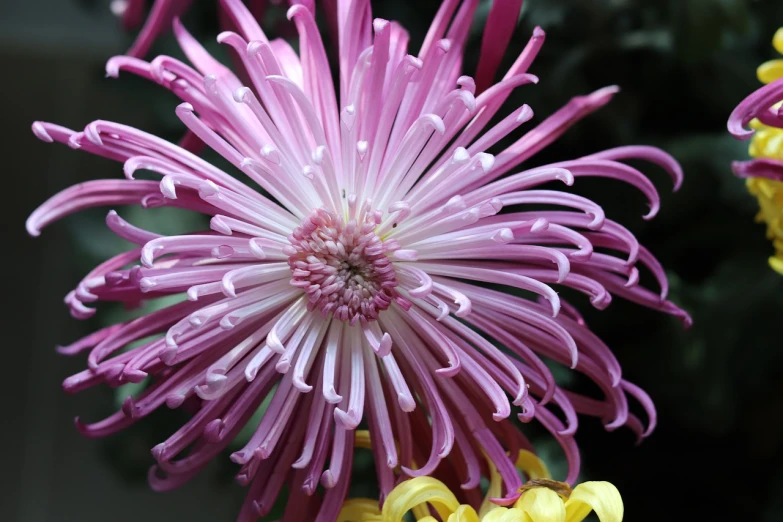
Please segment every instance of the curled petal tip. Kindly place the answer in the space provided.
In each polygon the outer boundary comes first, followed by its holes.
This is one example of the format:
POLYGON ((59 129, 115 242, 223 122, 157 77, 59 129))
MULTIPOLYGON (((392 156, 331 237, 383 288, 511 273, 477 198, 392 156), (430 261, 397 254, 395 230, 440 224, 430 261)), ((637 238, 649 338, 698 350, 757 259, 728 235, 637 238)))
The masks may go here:
POLYGON ((261 48, 265 45, 262 41, 255 40, 250 42, 249 42, 247 46, 247 51, 248 55, 254 55, 259 53, 261 48))
MULTIPOLYGON (((736 139, 747 140, 756 132, 745 127, 755 118, 759 118, 765 123, 774 117, 779 118, 779 113, 775 114, 769 109, 783 98, 783 79, 779 79, 756 90, 739 103, 732 112, 727 122, 727 129, 736 139)), ((770 121, 773 126, 779 127, 780 125, 770 121)))
POLYGON ((305 382, 298 378, 298 376, 294 376, 293 381, 293 386, 303 393, 308 393, 314 388, 305 382))
POLYGON ((401 409, 406 412, 411 412, 415 409, 416 405, 415 401, 410 395, 400 393, 397 397, 398 399, 398 403, 401 409))
POLYGON ((461 364, 456 364, 438 369, 434 372, 445 377, 449 377, 450 378, 456 376, 459 372, 461 368, 461 364))
POLYGON ((244 103, 246 100, 248 95, 253 91, 248 87, 244 86, 238 88, 234 90, 233 95, 234 100, 238 103, 244 103))
POLYGON ((387 355, 391 352, 392 344, 392 339, 389 333, 384 333, 381 339, 378 349, 378 355, 383 356, 387 355))
POLYGON ((532 109, 529 105, 525 104, 520 108, 516 121, 523 123, 529 121, 535 115, 532 109))
POLYGON ((693 324, 693 320, 691 316, 686 312, 682 310, 680 310, 681 313, 677 315, 680 319, 682 322, 683 326, 686 330, 691 328, 693 324))
POLYGON ((682 168, 678 162, 674 161, 672 165, 672 176, 674 181, 673 188, 673 192, 679 191, 681 187, 684 180, 684 174, 682 168))
POLYGON ((159 357, 162 362, 167 365, 172 365, 177 354, 178 348, 175 346, 167 346, 160 352, 159 357))
POLYGON ((251 382, 255 379, 260 368, 256 367, 247 367, 245 370, 245 378, 247 382, 251 382))
POLYGON ((258 238, 251 238, 248 242, 249 249, 252 254, 258 259, 262 260, 266 259, 266 253, 263 248, 258 242, 258 238))
POLYGON ((499 411, 492 414, 493 419, 497 422, 503 421, 504 420, 508 418, 511 412, 507 412, 499 411))
POLYGON ((222 217, 218 215, 219 216, 213 216, 210 221, 210 228, 215 231, 225 235, 233 235, 233 231, 228 225, 222 217))
POLYGON ((89 431, 86 424, 81 420, 79 416, 75 416, 73 420, 75 426, 77 430, 81 434, 87 436, 89 431))
POLYGON ((616 388, 620 385, 622 378, 622 373, 613 368, 609 369, 610 382, 612 387, 616 388))
POLYGON ((92 143, 99 146, 103 146, 104 144, 101 137, 97 122, 93 122, 86 126, 84 132, 84 136, 92 143))
MULTIPOLYGON (((598 90, 592 94, 596 95, 596 98, 604 99, 606 97, 610 98, 616 93, 620 92, 620 87, 617 85, 610 85, 598 90)), ((605 100, 608 101, 608 99, 605 100)))
POLYGON ((35 121, 31 127, 34 134, 39 140, 49 143, 53 142, 53 138, 48 133, 43 122, 35 121))
POLYGON ((324 388, 323 393, 325 400, 331 404, 339 404, 342 400, 342 396, 338 394, 333 386, 329 386, 324 388))
POLYGON ((119 76, 120 68, 119 61, 122 57, 115 57, 117 56, 111 58, 106 62, 105 67, 105 77, 110 78, 118 78, 119 76))
POLYGON ((755 133, 755 131, 751 129, 746 129, 739 124, 735 125, 732 125, 731 119, 728 126, 729 133, 736 139, 744 141, 750 139, 755 133))
POLYGON ((275 368, 277 372, 283 374, 287 373, 291 366, 291 364, 290 360, 282 358, 280 358, 277 363, 276 362, 275 368))
POLYGON ((561 305, 559 297, 555 293, 554 295, 545 297, 549 301, 552 309, 552 317, 556 317, 559 313, 561 305))
POLYGON ((389 27, 390 23, 389 21, 381 18, 377 18, 373 20, 373 28, 376 33, 383 31, 385 28, 389 27))
POLYGON ((233 453, 229 456, 230 460, 236 464, 240 465, 244 465, 249 461, 252 456, 252 452, 244 450, 240 450, 233 453))
POLYGON ((192 104, 187 102, 183 102, 176 107, 176 112, 180 113, 191 113, 195 110, 192 104))
POLYGON ((423 116, 430 125, 440 134, 445 134, 445 125, 442 119, 438 115, 432 114, 428 114, 423 116))
POLYGON ((601 209, 600 211, 588 212, 588 215, 592 216, 593 219, 588 223, 587 228, 591 230, 600 230, 604 226, 605 222, 605 215, 601 209))
POLYGON ((560 436, 567 437, 571 437, 575 435, 578 427, 578 424, 575 422, 570 425, 566 426, 564 429, 556 431, 560 436))
POLYGON ((71 135, 68 140, 68 146, 75 150, 81 149, 82 145, 81 141, 84 137, 84 132, 79 132, 71 135))
POLYGON ((341 409, 337 408, 334 411, 334 418, 336 422, 342 425, 345 429, 350 430, 354 430, 359 424, 361 420, 361 417, 357 415, 358 414, 350 409, 346 412, 341 409))
POLYGON ((237 297, 236 291, 233 282, 224 278, 221 286, 223 293, 228 297, 233 297, 231 298, 237 297))
POLYGON ((616 418, 609 423, 604 425, 605 431, 614 431, 626 424, 627 416, 627 412, 625 413, 620 412, 616 418))
POLYGON ((660 208, 661 207, 657 204, 653 204, 655 205, 652 205, 650 211, 646 214, 643 217, 644 220, 650 220, 654 218, 657 214, 660 208))
POLYGON ((472 77, 468 76, 460 76, 457 80, 457 84, 462 88, 475 95, 475 90, 476 88, 475 81, 472 77))
POLYGON ((477 155, 481 168, 484 173, 488 173, 491 170, 495 163, 495 156, 491 154, 479 153, 477 155))
POLYGON ((204 428, 203 432, 203 436, 206 441, 210 443, 217 443, 221 441, 223 433, 223 429, 225 424, 222 419, 214 419, 207 424, 204 428))
MULTIPOLYGON (((639 281, 639 270, 635 267, 631 267, 628 279, 624 285, 627 288, 633 287, 637 285, 639 281)), ((665 294, 662 293, 661 300, 665 300, 665 294)))
POLYGON ((333 488, 336 484, 337 480, 334 474, 329 470, 325 470, 321 477, 321 483, 324 487, 328 489, 333 488))
POLYGON ((27 233, 32 237, 36 237, 40 236, 40 229, 38 225, 37 221, 34 216, 30 216, 26 221, 25 226, 27 233))
POLYGON ((290 20, 294 19, 297 16, 301 16, 310 12, 305 5, 299 4, 294 4, 287 10, 286 15, 287 19, 290 20))
POLYGON ((470 159, 470 155, 467 150, 463 147, 458 147, 455 151, 453 155, 452 160, 456 163, 464 163, 470 159))
POLYGON ((449 51, 451 49, 452 45, 452 44, 451 40, 447 39, 441 39, 436 43, 436 47, 440 50, 445 53, 449 51))
POLYGON ((166 448, 166 447, 165 443, 159 443, 151 449, 151 453, 154 459, 159 462, 161 459, 163 455, 166 448))
POLYGON ((544 218, 537 218, 534 222, 531 227, 531 232, 538 233, 543 232, 548 230, 549 226, 549 221, 544 218))
POLYGON ((279 84, 282 84, 290 81, 289 79, 279 75, 267 75, 265 78, 267 81, 279 84))
POLYGON ((407 66, 417 70, 420 70, 423 66, 423 61, 416 57, 411 55, 407 55, 404 60, 407 66))
POLYGON ((222 31, 217 35, 216 40, 217 42, 222 44, 223 43, 228 39, 232 37, 232 35, 237 34, 232 31, 222 31))
POLYGON ((125 415, 130 418, 134 418, 137 412, 135 405, 134 400, 132 396, 127 396, 123 402, 122 406, 122 410, 125 415))
POLYGON ((227 315, 220 320, 219 325, 223 330, 231 330, 236 327, 239 321, 238 322, 237 318, 227 315))
POLYGON ((419 476, 419 474, 416 470, 409 468, 405 466, 400 466, 400 468, 403 474, 409 477, 414 477, 419 476))
POLYGON ((218 78, 212 74, 204 76, 203 83, 206 91, 212 94, 216 94, 218 91, 218 78))
POLYGON ((143 381, 148 375, 147 373, 141 370, 133 369, 123 369, 122 376, 125 381, 133 383, 139 383, 143 381))
POLYGON ((572 186, 575 180, 574 176, 573 176, 572 172, 566 169, 559 169, 559 171, 555 174, 555 178, 563 183, 568 186, 572 186))
POLYGON ((583 98, 583 102, 589 107, 596 109, 606 105, 613 98, 615 94, 619 92, 619 86, 611 85, 597 90, 583 98))

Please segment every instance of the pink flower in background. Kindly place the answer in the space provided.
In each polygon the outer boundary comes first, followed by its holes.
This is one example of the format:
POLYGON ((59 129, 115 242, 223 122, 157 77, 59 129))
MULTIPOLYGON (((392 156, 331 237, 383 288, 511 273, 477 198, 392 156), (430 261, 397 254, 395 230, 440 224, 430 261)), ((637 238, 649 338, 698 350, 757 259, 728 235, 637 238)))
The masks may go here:
POLYGON ((141 29, 132 46, 128 51, 128 55, 140 58, 147 54, 155 40, 162 34, 170 30, 173 20, 180 16, 188 10, 194 0, 153 0, 151 8, 147 16, 146 8, 148 4, 147 0, 112 0, 110 5, 113 13, 120 17, 126 30, 131 30, 141 26, 141 29))
POLYGON ((416 58, 407 52, 408 34, 397 23, 372 18, 368 1, 337 0, 334 18, 339 36, 339 94, 335 93, 325 51, 310 2, 292 6, 288 13, 300 34, 299 55, 283 40, 269 40, 241 1, 221 2, 239 31, 221 33, 217 40, 235 51, 252 83, 247 86, 211 56, 174 20, 174 33, 193 67, 165 55, 148 62, 129 56, 113 57, 106 66, 111 77, 124 70, 158 83, 183 99, 176 112, 192 135, 181 147, 117 122, 94 121, 80 133, 49 123, 33 123, 36 136, 122 162, 126 179, 90 181, 67 189, 37 208, 26 224, 32 236, 58 218, 88 207, 127 205, 180 207, 211 216, 210 230, 166 237, 135 227, 110 211, 107 226, 136 247, 97 266, 65 299, 75 318, 90 317, 98 300, 134 304, 178 294, 182 302, 100 330, 60 350, 69 355, 89 350, 88 369, 65 380, 64 388, 71 393, 103 383, 113 386, 150 379, 147 387, 106 420, 77 426, 87 436, 101 437, 122 430, 162 406, 192 405, 193 418, 153 450, 152 486, 161 491, 186 483, 230 443, 263 403, 263 417, 246 445, 231 456, 249 493, 239 518, 246 521, 267 514, 284 485, 291 494, 283 520, 335 520, 349 486, 354 430, 363 421, 369 426, 382 495, 393 489, 397 465, 409 476, 437 473, 447 485, 461 485, 469 502, 480 501, 484 453, 503 476, 505 497, 512 498, 522 481, 509 456, 532 446, 508 418, 537 419, 559 440, 569 461, 568 481, 576 479, 580 458, 574 440, 577 412, 602 418, 609 430, 626 425, 643 437, 655 427, 655 409, 644 391, 623 379, 617 359, 551 285, 565 286, 585 293, 596 308, 605 308, 616 295, 691 322, 687 314, 666 299, 667 283, 663 268, 626 228, 606 218, 599 204, 573 194, 539 186, 552 181, 571 185, 577 177, 595 176, 630 182, 649 199, 651 219, 660 207, 655 187, 643 174, 620 160, 645 159, 666 169, 679 187, 682 175, 677 163, 662 151, 644 146, 622 147, 529 170, 519 166, 585 116, 607 103, 617 89, 612 86, 573 100, 494 155, 486 152, 534 118, 527 104, 488 126, 513 89, 539 81, 527 72, 545 40, 539 28, 500 82, 493 79, 513 31, 522 1, 494 2, 487 21, 476 80, 460 74, 462 57, 477 1, 444 1, 416 58), (561 389, 540 355, 572 368, 596 382, 605 397, 589 398, 561 389), (245 175, 246 183, 189 152, 200 139, 245 175), (646 426, 628 411, 628 396, 640 401, 650 419, 646 426), (639 286, 638 263, 655 276, 657 292, 639 286), (133 178, 140 169, 162 176, 161 182, 133 178), (561 210, 536 210, 550 204, 561 210))
MULTIPOLYGON (((154 43, 159 37, 170 30, 173 21, 186 12, 193 5, 193 0, 140 0, 111 0, 110 7, 113 13, 120 18, 125 29, 130 30, 141 28, 133 44, 126 54, 130 56, 142 58, 147 54, 154 43), (146 8, 149 3, 153 4, 148 12, 146 8)), ((261 20, 266 10, 268 0, 247 0, 247 7, 250 12, 257 20, 261 20)), ((226 11, 219 9, 218 14, 223 15, 226 11)), ((272 3, 278 3, 282 0, 272 0, 272 3)), ((221 18, 221 22, 228 21, 221 18)))

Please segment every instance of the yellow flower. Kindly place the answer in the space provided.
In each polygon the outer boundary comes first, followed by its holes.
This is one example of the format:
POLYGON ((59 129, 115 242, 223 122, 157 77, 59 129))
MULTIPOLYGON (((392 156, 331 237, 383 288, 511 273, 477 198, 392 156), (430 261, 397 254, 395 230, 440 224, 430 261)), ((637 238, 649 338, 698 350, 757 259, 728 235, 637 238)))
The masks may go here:
POLYGON ((756 221, 767 223, 767 237, 772 240, 775 248, 775 255, 769 258, 769 265, 779 273, 783 275, 783 182, 762 178, 749 178, 746 183, 748 190, 758 199, 760 210, 756 217, 756 221))
MULTIPOLYGON (((747 190, 758 199, 760 210, 756 217, 758 222, 766 223, 767 229, 767 237, 772 240, 775 248, 775 255, 769 258, 770 267, 783 275, 783 182, 761 177, 749 177, 746 182, 747 190)), ((755 158, 775 160, 779 161, 783 160, 783 129, 766 125, 755 119, 749 123, 755 132, 749 146, 749 154, 755 158)), ((783 59, 775 59, 762 64, 757 71, 757 76, 761 82, 767 84, 775 81, 783 77, 783 59)), ((773 46, 779 53, 783 55, 783 27, 776 32, 773 38, 773 46)), ((777 103, 774 107, 780 107, 781 103, 777 103)))
MULTIPOLYGON (((620 494, 612 484, 598 481, 579 484, 572 490, 567 484, 551 480, 547 467, 536 455, 521 449, 516 464, 517 468, 531 479, 521 489, 519 498, 509 507, 501 507, 490 500, 501 495, 502 485, 499 473, 490 464, 491 480, 486 496, 478 512, 471 506, 460 503, 456 496, 443 482, 431 477, 418 477, 402 482, 391 491, 380 510, 375 499, 353 499, 346 501, 337 522, 403 522, 406 513, 412 512, 417 522, 438 522, 431 514, 430 507, 435 510, 442 522, 582 522, 591 511, 595 512, 601 522, 622 522, 624 508, 620 494)), ((369 437, 357 431, 357 443, 366 448, 369 444, 369 437)))
MULTIPOLYGON (((774 59, 762 64, 757 70, 758 79, 763 83, 768 84, 782 77, 783 77, 783 59, 774 59)), ((779 28, 775 34, 772 41, 773 46, 779 54, 783 55, 783 28, 779 28)))

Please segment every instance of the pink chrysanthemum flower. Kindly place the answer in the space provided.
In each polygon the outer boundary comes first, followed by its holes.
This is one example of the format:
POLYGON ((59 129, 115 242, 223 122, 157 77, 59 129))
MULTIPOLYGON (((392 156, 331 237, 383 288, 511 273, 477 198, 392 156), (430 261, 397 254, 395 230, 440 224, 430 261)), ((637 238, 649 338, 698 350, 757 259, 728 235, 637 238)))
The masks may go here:
POLYGON ((221 2, 240 31, 222 33, 217 39, 235 51, 252 83, 246 87, 175 22, 174 32, 193 67, 165 55, 148 62, 125 56, 112 58, 106 68, 111 77, 125 70, 161 84, 184 100, 176 112, 188 129, 249 179, 248 185, 186 150, 135 128, 97 120, 80 132, 38 121, 32 127, 37 136, 124 163, 125 180, 96 180, 72 187, 51 198, 32 214, 26 226, 32 235, 61 217, 88 207, 126 205, 181 207, 211 216, 211 230, 165 237, 134 227, 110 211, 107 226, 137 247, 99 264, 65 299, 75 318, 93 316, 92 302, 113 301, 131 305, 166 296, 181 295, 183 301, 124 323, 106 327, 60 350, 69 355, 89 350, 88 369, 65 380, 64 388, 72 393, 103 383, 113 386, 149 379, 149 385, 114 414, 94 424, 76 423, 85 436, 98 437, 118 432, 162 406, 190 405, 194 417, 153 451, 152 487, 162 491, 185 483, 228 445, 266 399, 265 412, 248 443, 230 458, 241 466, 237 479, 251 487, 240 517, 248 520, 267 513, 285 484, 291 497, 283 520, 335 520, 349 485, 354 430, 363 420, 369 427, 382 495, 392 490, 398 465, 408 477, 436 472, 449 486, 461 484, 466 498, 480 501, 479 477, 488 475, 484 455, 502 476, 506 498, 511 498, 522 482, 509 456, 531 446, 509 417, 540 421, 561 442, 570 463, 569 482, 578 474, 579 456, 573 438, 579 413, 601 417, 610 430, 627 424, 642 437, 655 426, 655 409, 644 391, 623 379, 617 359, 550 285, 557 284, 585 293, 595 307, 606 308, 614 294, 689 321, 687 314, 666 300, 667 284, 662 267, 626 228, 606 218, 600 205, 577 195, 538 186, 551 181, 571 185, 580 175, 626 180, 649 198, 651 219, 660 207, 656 189, 642 173, 618 160, 642 158, 664 167, 679 187, 682 173, 673 158, 654 148, 632 145, 530 170, 518 167, 583 117, 606 104, 616 91, 613 86, 573 100, 495 155, 486 152, 533 118, 527 105, 488 126, 513 89, 538 81, 527 72, 545 38, 539 28, 500 82, 493 81, 522 2, 495 2, 487 22, 476 79, 460 75, 462 56, 477 1, 445 0, 416 58, 407 53, 408 34, 397 23, 372 19, 368 0, 338 0, 335 19, 339 36, 339 97, 336 93, 311 4, 292 5, 289 14, 301 36, 299 56, 282 40, 269 40, 240 0, 221 2), (584 373, 604 391, 600 400, 561 390, 540 355, 584 373), (637 263, 649 269, 660 289, 656 292, 640 287, 637 263), (628 410, 628 395, 640 401, 650 419, 647 427, 628 410), (133 179, 140 168, 163 176, 161 182, 133 179), (571 210, 531 210, 527 205, 552 205, 571 210))

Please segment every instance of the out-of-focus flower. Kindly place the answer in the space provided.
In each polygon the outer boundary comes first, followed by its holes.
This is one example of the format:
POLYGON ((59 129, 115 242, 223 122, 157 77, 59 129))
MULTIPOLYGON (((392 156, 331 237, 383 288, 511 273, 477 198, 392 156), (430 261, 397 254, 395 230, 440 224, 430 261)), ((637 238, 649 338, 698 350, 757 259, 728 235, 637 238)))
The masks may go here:
POLYGON ((110 5, 112 12, 122 20, 123 25, 126 30, 141 28, 132 46, 126 53, 130 56, 141 58, 146 55, 155 41, 164 33, 169 31, 174 20, 188 10, 193 0, 154 0, 148 14, 147 11, 148 0, 112 0, 110 5))
MULTIPOLYGON (((458 489, 452 490, 441 481, 432 477, 418 477, 403 481, 396 486, 382 503, 377 500, 361 498, 345 501, 337 522, 403 522, 405 514, 412 511, 416 522, 434 522, 438 520, 431 515, 433 509, 442 522, 581 522, 594 510, 601 522, 622 522, 624 509, 620 494, 612 483, 600 481, 585 482, 572 489, 568 484, 551 480, 547 467, 535 454, 521 449, 515 465, 527 477, 528 482, 519 488, 510 499, 500 500, 492 497, 500 495, 502 489, 501 478, 492 464, 488 462, 491 478, 488 490, 480 505, 463 504, 459 498, 463 493, 458 489)), ((357 432, 357 442, 367 438, 366 433, 357 432)))
POLYGON ((268 39, 242 1, 222 1, 240 33, 222 32, 217 40, 235 50, 252 84, 247 86, 215 59, 175 20, 174 33, 193 67, 165 55, 148 62, 129 56, 113 57, 106 66, 110 77, 126 71, 158 83, 183 99, 176 113, 189 130, 248 178, 248 185, 183 148, 134 128, 100 119, 79 133, 50 123, 34 122, 36 136, 124 163, 125 179, 92 181, 69 188, 44 203, 27 221, 31 235, 63 216, 88 207, 126 205, 181 207, 211 216, 211 230, 165 237, 134 227, 110 211, 107 226, 136 246, 96 267, 65 299, 75 318, 92 317, 91 302, 114 301, 131 307, 150 299, 180 295, 182 302, 96 332, 60 350, 69 355, 89 350, 88 369, 65 380, 64 389, 73 393, 99 384, 150 383, 106 420, 77 426, 86 436, 101 437, 120 431, 162 406, 190 405, 195 414, 187 424, 154 449, 150 483, 159 491, 185 484, 230 443, 262 404, 264 415, 248 443, 230 456, 240 467, 238 481, 251 487, 240 518, 266 515, 285 483, 291 495, 282 520, 334 520, 349 486, 353 431, 364 418, 377 444, 373 448, 381 493, 392 492, 396 467, 409 477, 431 474, 437 467, 450 489, 462 488, 467 499, 479 499, 482 452, 502 478, 502 498, 512 498, 522 482, 509 456, 532 446, 509 419, 513 411, 523 421, 538 420, 559 440, 569 462, 568 482, 576 479, 580 459, 574 440, 578 413, 600 417, 610 430, 626 425, 643 437, 655 426, 655 408, 646 393, 625 380, 615 356, 552 287, 554 283, 586 294, 595 307, 604 309, 615 295, 689 321, 688 315, 666 299, 668 286, 662 267, 626 228, 606 218, 598 203, 542 185, 554 181, 570 186, 578 176, 604 177, 632 184, 648 198, 650 219, 660 208, 657 190, 643 174, 620 160, 645 159, 665 168, 679 187, 682 174, 673 158, 652 147, 626 146, 546 166, 519 170, 519 166, 584 117, 606 104, 618 89, 610 87, 574 99, 504 148, 495 146, 534 117, 526 104, 488 128, 512 90, 538 81, 527 72, 545 39, 539 28, 500 82, 493 83, 522 2, 495 2, 488 17, 476 81, 461 74, 463 51, 478 2, 447 0, 442 5, 416 58, 408 54, 408 35, 399 24, 372 18, 368 0, 338 0, 335 20, 339 41, 339 97, 336 93, 312 5, 294 4, 288 13, 300 33, 299 55, 285 41, 268 39), (589 398, 561 389, 541 356, 585 374, 603 391, 603 398, 589 398), (649 270, 659 289, 654 292, 639 285, 639 265, 649 270), (647 413, 647 426, 629 411, 628 397, 638 400, 647 413), (141 169, 162 176, 161 182, 134 178, 141 169))
MULTIPOLYGON (((729 118, 728 126, 731 133, 736 137, 742 139, 750 138, 749 153, 756 160, 736 162, 732 166, 735 174, 746 179, 747 189, 758 199, 760 210, 757 216, 758 221, 767 224, 767 237, 773 241, 775 255, 769 258, 770 267, 783 275, 783 109, 783 59, 775 59, 762 64, 757 71, 759 80, 766 85, 753 93, 739 104, 729 118), (746 130, 747 125, 753 130, 746 130)), ((773 47, 783 55, 783 27, 776 32, 773 38, 773 47)))
MULTIPOLYGON (((110 7, 113 13, 121 19, 125 30, 132 30, 142 26, 137 36, 127 55, 139 58, 143 58, 149 51, 154 42, 163 34, 169 31, 175 19, 183 15, 193 5, 193 0, 151 0, 151 8, 147 12, 147 6, 150 0, 112 0, 110 7)), ((258 21, 263 18, 269 0, 247 0, 247 8, 258 21)), ((224 11, 219 8, 218 13, 224 20, 224 11)), ((272 0, 273 4, 282 0, 272 0)))

